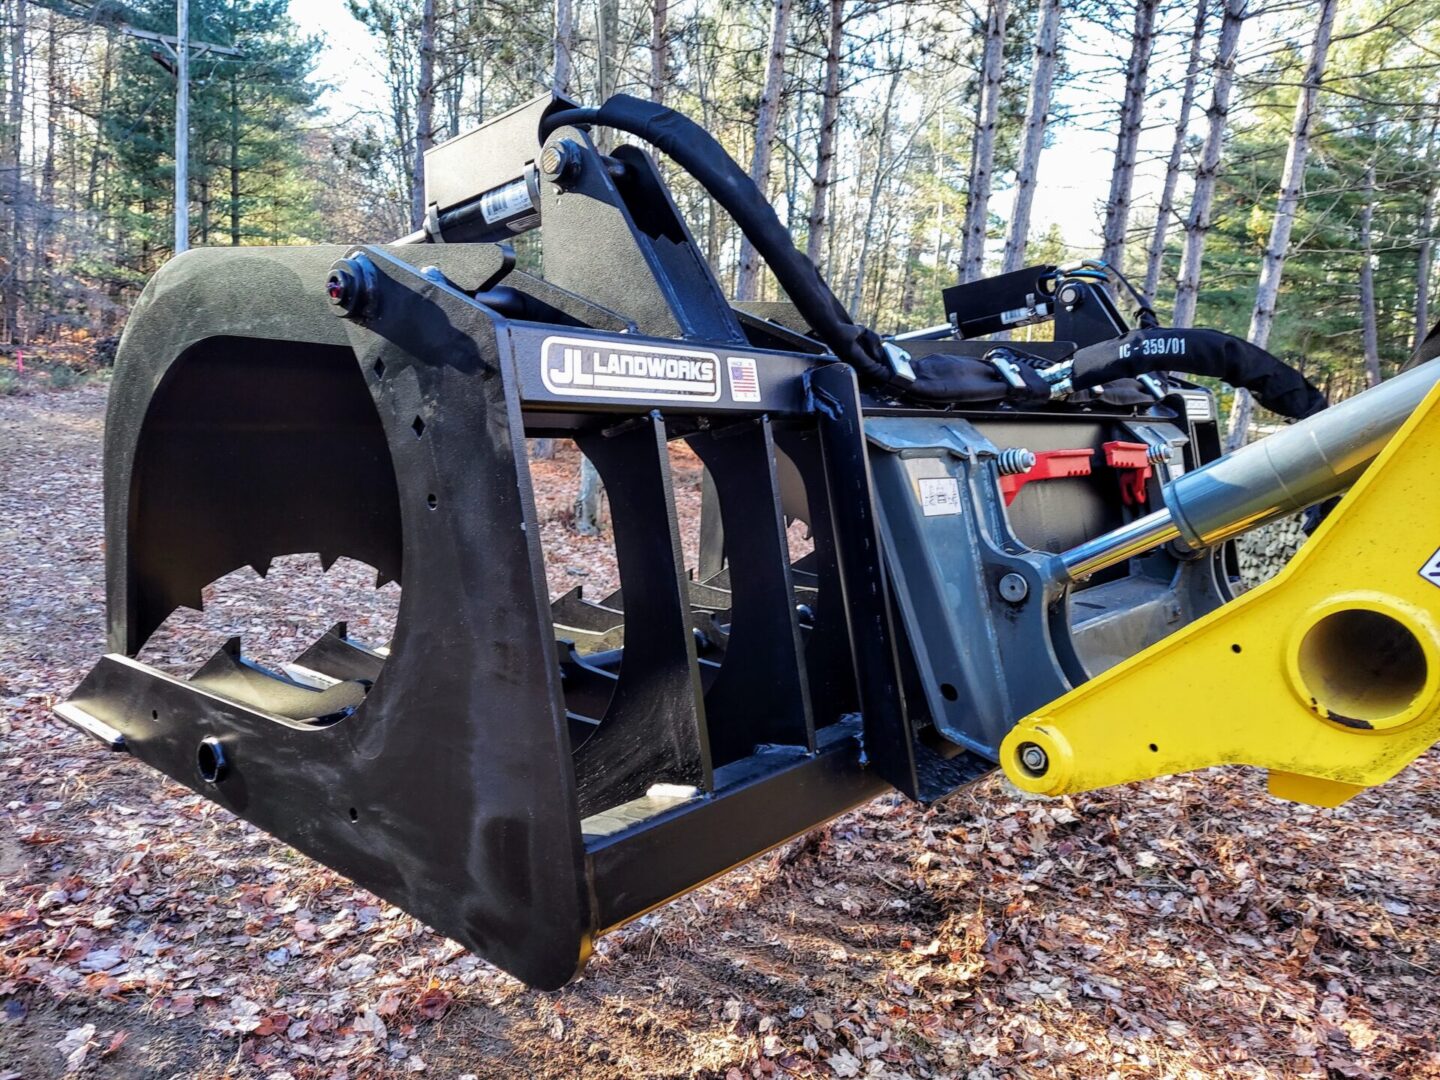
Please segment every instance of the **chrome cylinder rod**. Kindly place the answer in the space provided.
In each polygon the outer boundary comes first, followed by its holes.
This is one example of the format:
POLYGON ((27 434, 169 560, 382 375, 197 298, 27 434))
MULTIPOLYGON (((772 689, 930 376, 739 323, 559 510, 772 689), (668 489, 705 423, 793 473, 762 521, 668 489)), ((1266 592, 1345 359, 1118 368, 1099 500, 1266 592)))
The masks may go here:
POLYGON ((1061 558, 1069 578, 1073 580, 1081 580, 1100 570, 1110 567, 1180 537, 1180 532, 1169 509, 1162 509, 1131 522, 1118 529, 1094 538, 1064 552, 1061 558))
POLYGON ((1062 553, 1061 559, 1070 578, 1076 581, 1176 538, 1197 549, 1213 545, 1285 515, 1299 511, 1349 489, 1440 379, 1440 362, 1428 362, 1270 436, 1179 477, 1164 487, 1165 508, 1062 553))

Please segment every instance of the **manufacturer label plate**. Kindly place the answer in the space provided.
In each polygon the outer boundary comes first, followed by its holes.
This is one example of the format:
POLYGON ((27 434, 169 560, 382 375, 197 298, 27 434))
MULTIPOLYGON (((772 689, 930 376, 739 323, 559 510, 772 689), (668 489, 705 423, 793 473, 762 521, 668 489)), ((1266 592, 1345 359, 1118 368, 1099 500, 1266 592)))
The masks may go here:
POLYGON ((957 479, 950 477, 940 478, 922 478, 918 480, 920 500, 924 516, 940 516, 957 515, 962 512, 957 479))
POLYGON ((652 346, 638 342, 621 346, 581 338, 549 337, 542 344, 541 371, 543 385, 552 393, 566 396, 624 398, 650 401, 717 402, 721 395, 719 358, 714 353, 652 346))

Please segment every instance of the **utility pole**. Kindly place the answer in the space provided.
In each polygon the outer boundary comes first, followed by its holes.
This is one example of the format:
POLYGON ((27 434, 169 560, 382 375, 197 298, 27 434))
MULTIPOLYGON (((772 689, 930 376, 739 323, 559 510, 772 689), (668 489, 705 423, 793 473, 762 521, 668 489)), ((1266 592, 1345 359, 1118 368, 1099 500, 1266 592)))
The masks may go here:
POLYGON ((176 76, 175 185, 175 253, 179 254, 189 248, 188 164, 189 108, 189 72, 192 46, 198 55, 215 54, 241 59, 243 52, 233 47, 200 41, 192 44, 189 33, 189 0, 177 0, 176 34, 171 36, 135 27, 97 5, 89 12, 75 4, 52 0, 51 7, 67 16, 101 24, 129 37, 159 47, 151 56, 176 76))
POLYGON ((175 232, 174 251, 177 255, 189 248, 188 167, 189 101, 189 49, 188 0, 177 0, 176 91, 175 170, 175 232))

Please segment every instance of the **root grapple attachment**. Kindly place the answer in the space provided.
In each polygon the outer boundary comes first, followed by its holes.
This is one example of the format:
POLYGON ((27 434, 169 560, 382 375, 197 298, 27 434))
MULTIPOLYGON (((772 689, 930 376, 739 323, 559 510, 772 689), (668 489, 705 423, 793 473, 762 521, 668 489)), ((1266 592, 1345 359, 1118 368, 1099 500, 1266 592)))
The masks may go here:
POLYGON ((535 987, 556 988, 581 971, 596 936, 887 789, 932 801, 989 771, 1016 721, 1227 599, 1226 549, 1159 548, 1076 581, 1059 554, 1140 519, 1166 482, 1218 454, 1210 394, 1178 379, 1116 377, 1076 393, 1066 357, 1128 331, 1106 291, 1084 272, 1037 268, 946 297, 954 322, 929 336, 885 344, 814 301, 816 284, 792 263, 716 161, 686 163, 752 234, 796 304, 728 304, 647 154, 630 145, 599 155, 588 126, 612 121, 680 154, 672 117, 623 100, 596 111, 545 98, 430 152, 427 229, 392 245, 196 250, 171 261, 151 281, 124 335, 110 397, 105 468, 109 651, 59 711, 62 717, 353 879, 535 987), (187 680, 133 659, 161 623, 228 572, 304 551, 359 560, 403 587, 392 640, 362 643, 337 625, 279 671, 257 664, 231 639, 187 680), (599 601, 547 581, 525 438, 570 437, 596 466, 609 497, 621 590, 599 601), (705 510, 698 566, 684 564, 668 446, 683 440, 705 465, 705 510), (1053 318, 1058 340, 1014 352, 961 336, 967 319, 985 332, 1053 318), (507 239, 543 223, 543 276, 520 269, 507 239), (814 550, 794 558, 786 531, 805 526, 814 550), (1055 458, 1027 484, 1000 484, 1055 458))

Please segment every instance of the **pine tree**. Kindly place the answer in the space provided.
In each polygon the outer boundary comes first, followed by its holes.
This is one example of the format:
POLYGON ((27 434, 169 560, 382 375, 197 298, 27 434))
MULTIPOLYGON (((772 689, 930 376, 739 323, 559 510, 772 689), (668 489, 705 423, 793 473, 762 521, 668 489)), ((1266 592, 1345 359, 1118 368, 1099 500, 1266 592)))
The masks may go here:
MULTIPOLYGON (((316 239, 322 228, 316 209, 314 185, 304 169, 305 126, 320 90, 310 79, 321 43, 301 38, 286 13, 287 0, 191 0, 192 37, 234 46, 242 51, 240 58, 203 54, 193 60, 190 114, 191 184, 186 196, 200 211, 192 217, 193 240, 201 244, 284 243, 316 239)), ((170 221, 175 198, 173 146, 174 74, 147 52, 131 47, 119 59, 113 107, 102 120, 102 136, 116 165, 111 201, 120 214, 121 264, 145 274, 171 249, 170 221)), ((155 1, 136 10, 135 23, 164 31, 174 5, 155 1)))

